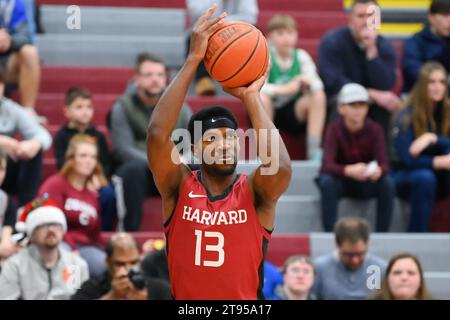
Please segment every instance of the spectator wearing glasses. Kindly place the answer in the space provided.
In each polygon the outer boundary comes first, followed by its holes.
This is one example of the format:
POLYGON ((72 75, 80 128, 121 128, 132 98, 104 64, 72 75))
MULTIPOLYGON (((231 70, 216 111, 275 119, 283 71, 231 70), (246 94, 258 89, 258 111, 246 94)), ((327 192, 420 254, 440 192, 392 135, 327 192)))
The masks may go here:
POLYGON ((26 205, 18 218, 15 228, 27 234, 29 242, 28 246, 6 260, 0 275, 0 300, 67 300, 89 276, 88 266, 84 260, 76 254, 61 249, 60 245, 64 234, 67 230, 67 222, 64 213, 56 203, 44 196, 35 199, 26 205))
POLYGON ((328 300, 365 299, 372 293, 372 288, 367 284, 372 283, 370 277, 374 274, 373 270, 378 269, 380 278, 383 276, 387 263, 382 259, 372 254, 368 253, 368 245, 370 230, 368 223, 364 219, 352 217, 348 217, 340 220, 336 223, 334 231, 335 232, 336 250, 333 252, 316 258, 314 264, 316 268, 315 280, 312 292, 320 299, 328 300))
POLYGON ((315 300, 315 296, 310 291, 314 282, 314 274, 315 274, 313 262, 308 257, 300 255, 294 255, 287 258, 282 269, 283 279, 283 283, 277 285, 275 289, 275 295, 272 300, 315 300))

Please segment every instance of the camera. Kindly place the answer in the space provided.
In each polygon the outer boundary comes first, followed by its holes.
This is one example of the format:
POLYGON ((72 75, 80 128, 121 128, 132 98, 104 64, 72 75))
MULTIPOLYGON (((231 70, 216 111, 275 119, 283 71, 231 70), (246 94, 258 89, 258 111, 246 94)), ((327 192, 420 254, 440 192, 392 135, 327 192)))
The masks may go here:
POLYGON ((128 278, 129 278, 133 285, 136 289, 140 290, 144 289, 146 285, 146 281, 144 276, 142 272, 137 268, 131 268, 128 274, 128 278))

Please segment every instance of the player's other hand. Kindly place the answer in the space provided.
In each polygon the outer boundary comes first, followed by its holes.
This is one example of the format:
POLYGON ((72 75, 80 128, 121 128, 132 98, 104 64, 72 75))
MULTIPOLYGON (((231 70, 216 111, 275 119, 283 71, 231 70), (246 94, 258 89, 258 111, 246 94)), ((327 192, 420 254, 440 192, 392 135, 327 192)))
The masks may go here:
POLYGON ((236 97, 241 100, 242 100, 247 96, 253 94, 259 94, 260 91, 263 86, 264 85, 268 75, 268 71, 267 68, 263 75, 248 86, 246 87, 239 87, 233 88, 223 87, 223 90, 231 95, 235 96, 236 97))
POLYGON ((213 15, 217 8, 217 4, 215 4, 212 6, 198 19, 193 28, 191 36, 189 54, 188 56, 197 60, 200 61, 204 58, 207 49, 208 41, 209 37, 220 27, 221 27, 227 14, 224 11, 219 17, 211 19, 213 15))

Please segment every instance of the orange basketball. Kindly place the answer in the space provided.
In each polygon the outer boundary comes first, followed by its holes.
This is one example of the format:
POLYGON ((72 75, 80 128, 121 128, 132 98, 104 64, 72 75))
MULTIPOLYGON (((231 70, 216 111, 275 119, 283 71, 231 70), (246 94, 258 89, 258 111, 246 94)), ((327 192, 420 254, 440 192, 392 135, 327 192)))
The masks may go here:
POLYGON ((238 21, 234 21, 225 24, 213 33, 208 41, 207 51, 204 58, 205 66, 211 77, 220 83, 223 87, 234 87, 247 86, 255 80, 262 76, 267 67, 269 58, 269 52, 267 42, 263 34, 257 28, 250 24, 238 21))

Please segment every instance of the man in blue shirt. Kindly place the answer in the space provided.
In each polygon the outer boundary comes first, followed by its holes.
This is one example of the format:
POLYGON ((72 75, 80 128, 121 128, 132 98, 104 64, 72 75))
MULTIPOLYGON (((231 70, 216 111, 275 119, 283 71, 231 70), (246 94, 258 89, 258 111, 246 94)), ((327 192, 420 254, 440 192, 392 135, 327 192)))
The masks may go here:
POLYGON ((403 92, 408 93, 412 88, 419 75, 420 68, 425 62, 432 61, 436 61, 441 63, 446 69, 450 73, 450 0, 434 0, 430 6, 428 18, 428 24, 419 32, 406 41, 404 45, 403 70, 404 85, 403 92))
POLYGON ((349 17, 349 25, 332 30, 325 34, 321 41, 318 60, 320 75, 324 83, 329 105, 329 120, 333 120, 336 115, 336 96, 342 87, 348 83, 357 83, 363 86, 368 90, 370 98, 373 102, 369 112, 369 117, 382 125, 386 134, 389 126, 390 113, 400 106, 400 99, 391 91, 396 82, 396 53, 392 44, 387 39, 377 34, 376 27, 370 24, 374 17, 371 13, 371 6, 377 5, 375 0, 354 0, 349 17))

